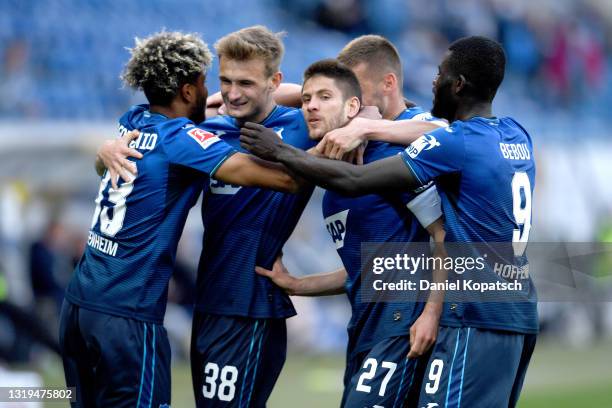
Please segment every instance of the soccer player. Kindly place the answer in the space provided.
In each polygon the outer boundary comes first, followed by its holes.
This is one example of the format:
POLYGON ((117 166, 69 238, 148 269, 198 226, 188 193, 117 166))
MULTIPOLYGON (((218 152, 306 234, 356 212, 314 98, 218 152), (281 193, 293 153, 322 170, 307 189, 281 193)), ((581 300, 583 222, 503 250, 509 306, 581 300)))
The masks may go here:
MULTIPOLYGON (((362 302, 361 266, 361 246, 362 242, 429 242, 429 234, 418 224, 428 227, 439 243, 444 240, 440 207, 435 205, 438 198, 434 186, 418 195, 412 193, 380 195, 372 194, 354 199, 328 190, 323 198, 323 213, 326 225, 344 265, 340 270, 327 274, 313 275, 299 279, 291 277, 284 268, 276 268, 272 271, 258 268, 259 272, 293 295, 319 296, 346 292, 352 307, 352 314, 348 329, 349 338, 342 407, 401 406, 414 382, 417 360, 409 357, 419 357, 434 343, 442 303, 429 301, 424 312, 423 302, 362 302), (409 208, 418 214, 419 221, 412 215, 409 208)), ((304 115, 307 121, 311 138, 318 139, 331 130, 344 125, 359 112, 361 92, 357 77, 348 67, 335 60, 323 60, 313 64, 305 70, 302 97, 304 115)), ((405 150, 404 146, 373 141, 369 143, 364 155, 365 163, 396 155, 405 150)), ((414 394, 418 396, 418 388, 413 388, 414 394)))
MULTIPOLYGON (((285 194, 264 189, 241 187, 213 178, 204 187, 202 214, 204 229, 203 248, 198 270, 191 350, 192 376, 197 405, 201 407, 264 407, 285 362, 287 342, 286 319, 296 314, 290 299, 283 290, 255 273, 256 265, 271 268, 296 225, 312 193, 312 189, 305 188, 298 194, 285 194)), ((220 87, 227 114, 207 121, 204 126, 236 149, 240 149, 240 128, 247 121, 255 122, 273 130, 279 138, 299 149, 308 149, 315 144, 309 139, 306 124, 300 110, 276 105, 273 95, 281 82, 280 64, 284 50, 280 36, 261 26, 254 26, 231 33, 217 41, 215 47, 219 60, 220 87)))
MULTIPOLYGON (((259 127, 246 123, 241 139, 244 146, 259 156, 278 161, 305 178, 325 188, 345 194, 360 194, 414 189, 436 179, 445 218, 446 239, 450 242, 478 242, 527 243, 531 223, 531 203, 535 174, 531 137, 513 118, 492 116, 492 102, 504 75, 505 55, 501 45, 485 37, 467 37, 452 43, 441 64, 434 85, 433 115, 447 119, 452 125, 425 135, 413 143, 400 155, 361 166, 313 157, 283 144, 259 127)), ((515 406, 534 347, 538 325, 535 292, 529 277, 525 283, 528 297, 522 301, 445 303, 439 335, 427 368, 419 405, 447 407, 463 406, 486 407, 515 406)), ((402 121, 388 123, 386 128, 400 134, 402 121)), ((484 270, 494 282, 502 279, 490 266, 484 270)))
POLYGON ((203 120, 206 97, 205 74, 212 57, 205 43, 196 35, 163 32, 137 42, 123 75, 124 82, 131 87, 143 90, 150 104, 134 106, 119 119, 120 134, 137 128, 141 133, 132 145, 143 157, 138 164, 138 176, 113 188, 109 184, 110 174, 105 174, 101 181, 86 248, 67 289, 60 322, 60 340, 67 386, 77 388, 75 407, 154 407, 170 406, 170 352, 166 332, 162 325, 167 300, 168 282, 173 268, 177 244, 189 210, 197 200, 203 184, 211 178, 230 184, 267 187, 287 191, 295 191, 298 185, 284 172, 261 163, 252 156, 240 153, 214 135, 195 125, 203 120))
MULTIPOLYGON (((256 265, 271 268, 293 230, 312 193, 312 188, 304 188, 297 194, 288 194, 257 188, 246 188, 214 177, 203 184, 204 195, 202 213, 204 227, 203 248, 198 270, 191 350, 192 378, 197 407, 264 406, 280 373, 286 357, 286 318, 296 315, 293 306, 285 292, 254 272, 256 265)), ((240 127, 247 121, 257 122, 274 130, 285 142, 302 149, 313 147, 315 143, 309 139, 306 124, 300 110, 277 105, 273 97, 281 81, 280 63, 284 52, 281 36, 261 26, 254 26, 231 33, 218 41, 215 46, 219 59, 221 93, 227 114, 207 120, 202 126, 239 151, 240 127)), ((101 148, 101 155, 110 169, 113 165, 112 157, 104 150, 122 144, 116 141, 101 148)))

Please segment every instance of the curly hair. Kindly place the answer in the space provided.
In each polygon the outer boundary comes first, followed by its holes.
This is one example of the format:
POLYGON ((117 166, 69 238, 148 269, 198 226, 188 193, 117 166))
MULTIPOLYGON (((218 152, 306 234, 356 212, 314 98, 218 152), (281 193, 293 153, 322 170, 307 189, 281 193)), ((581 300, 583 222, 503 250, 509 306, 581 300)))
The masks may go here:
POLYGON ((206 43, 196 34, 190 34, 162 31, 143 39, 135 38, 135 48, 129 49, 131 57, 127 63, 121 77, 125 84, 135 89, 142 90, 150 103, 164 106, 169 104, 176 95, 182 85, 186 83, 192 83, 211 65, 212 55, 206 43))

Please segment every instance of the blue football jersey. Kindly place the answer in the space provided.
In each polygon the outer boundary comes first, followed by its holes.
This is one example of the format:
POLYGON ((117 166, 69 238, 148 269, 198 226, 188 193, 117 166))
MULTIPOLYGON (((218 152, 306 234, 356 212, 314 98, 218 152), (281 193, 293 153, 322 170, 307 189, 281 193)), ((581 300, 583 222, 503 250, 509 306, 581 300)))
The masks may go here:
MULTIPOLYGON (((346 291, 352 308, 352 315, 348 327, 349 339, 348 354, 352 355, 368 349, 385 338, 409 334, 410 327, 422 312, 425 303, 412 301, 396 302, 387 302, 383 301, 367 302, 362 301, 362 243, 380 243, 429 242, 429 235, 407 208, 406 204, 417 195, 413 193, 393 194, 386 196, 372 194, 353 198, 347 197, 327 190, 323 199, 323 215, 327 229, 330 234, 347 273, 346 291)), ((364 153, 364 163, 368 163, 402 153, 406 146, 374 141, 370 141, 364 153)), ((424 120, 435 120, 429 113, 417 106, 401 113, 395 120, 417 119, 424 120)))
MULTIPOLYGON (((445 219, 446 239, 451 242, 494 243, 526 243, 531 225, 531 205, 535 176, 535 163, 530 135, 512 118, 488 118, 476 117, 466 121, 456 121, 446 128, 439 129, 423 136, 408 147, 402 155, 407 165, 420 183, 424 185, 435 179, 440 196, 445 219)), ((521 301, 446 303, 440 324, 451 326, 465 326, 528 333, 538 332, 538 323, 535 293, 531 279, 527 279, 527 287, 521 301)), ((493 268, 485 268, 486 279, 492 281, 498 280, 493 268)))
POLYGON ((66 293, 68 300, 85 308, 130 318, 157 323, 162 323, 166 307, 168 284, 174 264, 177 246, 189 210, 195 203, 201 191, 202 183, 215 173, 216 169, 236 150, 212 134, 196 126, 186 118, 171 119, 148 110, 148 105, 139 105, 131 108, 119 121, 120 134, 137 128, 141 135, 130 145, 145 156, 137 162, 138 176, 130 182, 120 182, 117 191, 111 187, 109 171, 102 179, 85 251, 77 266, 66 293))
MULTIPOLYGON (((274 261, 294 229, 313 191, 309 188, 296 194, 283 193, 259 188, 228 185, 213 178, 205 183, 202 210, 204 229, 203 248, 198 270, 196 293, 196 308, 206 313, 257 318, 286 318, 296 314, 288 295, 268 279, 256 274, 255 265, 270 269, 274 261)), ((315 145, 309 138, 305 121, 299 109, 277 106, 261 124, 275 130, 284 142, 302 149, 307 149, 315 145)), ((240 128, 235 120, 228 116, 220 116, 204 122, 204 127, 241 152, 239 137, 240 128)))

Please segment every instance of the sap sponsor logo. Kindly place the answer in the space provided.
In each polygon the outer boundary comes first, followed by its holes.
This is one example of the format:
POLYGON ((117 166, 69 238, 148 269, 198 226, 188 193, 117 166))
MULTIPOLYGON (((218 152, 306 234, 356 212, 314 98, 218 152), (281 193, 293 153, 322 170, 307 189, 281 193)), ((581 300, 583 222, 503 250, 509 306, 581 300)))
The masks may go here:
POLYGON ((528 148, 526 143, 514 144, 500 143, 500 148, 502 155, 505 159, 514 160, 531 160, 530 152, 528 148))
POLYGON ((437 403, 433 403, 429 402, 426 407, 422 407, 425 408, 434 408, 439 407, 439 404, 437 403))
POLYGON ((211 146, 211 145, 221 140, 215 134, 211 133, 199 128, 195 128, 188 131, 187 134, 191 137, 197 142, 198 142, 203 149, 206 149, 211 146))
POLYGON ((349 210, 345 210, 325 218, 325 222, 327 230, 329 233, 336 246, 336 249, 341 249, 344 245, 344 240, 346 233, 346 222, 349 210))
POLYGON ((237 185, 227 184, 221 181, 211 178, 209 182, 210 190, 212 194, 229 195, 233 195, 237 193, 242 187, 237 185))
POLYGON ((438 142, 436 138, 432 135, 426 135, 428 134, 422 136, 406 148, 406 152, 411 158, 415 158, 423 151, 430 150, 436 147, 440 146, 440 142, 438 142))

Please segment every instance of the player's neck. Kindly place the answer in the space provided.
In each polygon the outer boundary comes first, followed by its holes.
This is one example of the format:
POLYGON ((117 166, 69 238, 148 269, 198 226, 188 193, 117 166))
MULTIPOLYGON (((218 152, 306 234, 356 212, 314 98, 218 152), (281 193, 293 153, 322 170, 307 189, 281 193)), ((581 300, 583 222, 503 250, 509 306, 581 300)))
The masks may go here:
POLYGON ((492 104, 489 102, 471 102, 469 103, 459 104, 454 120, 458 120, 465 121, 475 117, 481 117, 488 118, 492 117, 492 104))
POLYGON ((185 109, 183 113, 183 109, 178 109, 172 105, 168 106, 154 105, 150 105, 149 111, 153 113, 158 113, 163 115, 169 118, 188 117, 190 113, 185 109))
POLYGON ((383 119, 390 120, 395 120, 406 108, 403 97, 400 95, 396 96, 393 96, 390 100, 386 110, 382 113, 383 119))
POLYGON ((270 103, 266 104, 266 107, 260 111, 257 115, 250 117, 241 118, 241 119, 236 118, 236 120, 240 126, 247 122, 252 122, 261 124, 264 120, 265 121, 272 112, 276 106, 275 100, 271 100, 270 103))

